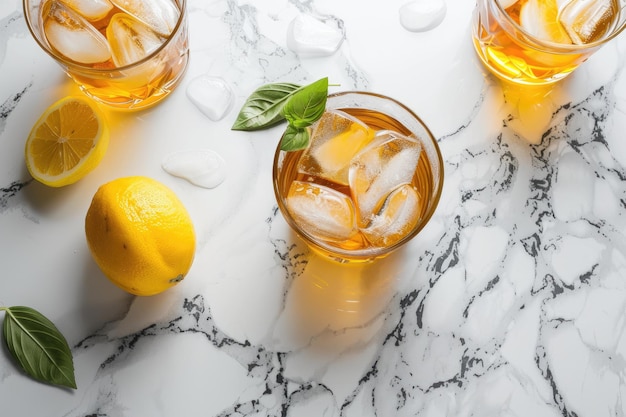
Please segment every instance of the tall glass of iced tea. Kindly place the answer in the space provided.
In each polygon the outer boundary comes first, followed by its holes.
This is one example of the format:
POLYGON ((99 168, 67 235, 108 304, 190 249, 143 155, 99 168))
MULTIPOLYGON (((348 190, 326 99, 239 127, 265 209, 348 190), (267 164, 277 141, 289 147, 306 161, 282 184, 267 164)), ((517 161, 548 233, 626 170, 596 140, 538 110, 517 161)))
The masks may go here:
POLYGON ((568 75, 602 46, 619 34, 626 26, 626 1, 622 0, 477 0, 473 18, 473 41, 479 57, 485 66, 495 75, 503 80, 526 85, 545 85, 559 81, 568 75))
POLYGON ((286 152, 278 148, 275 155, 273 173, 274 189, 279 208, 292 229, 313 249, 340 262, 367 261, 385 256, 412 239, 427 223, 437 207, 443 184, 443 161, 437 142, 425 124, 410 109, 390 98, 367 92, 346 92, 329 95, 325 113, 311 128, 311 139, 308 149, 286 152))
POLYGON ((100 102, 119 109, 134 110, 147 108, 165 98, 179 82, 186 69, 189 57, 186 0, 22 0, 27 24, 33 36, 42 49, 54 58, 85 94, 100 102))

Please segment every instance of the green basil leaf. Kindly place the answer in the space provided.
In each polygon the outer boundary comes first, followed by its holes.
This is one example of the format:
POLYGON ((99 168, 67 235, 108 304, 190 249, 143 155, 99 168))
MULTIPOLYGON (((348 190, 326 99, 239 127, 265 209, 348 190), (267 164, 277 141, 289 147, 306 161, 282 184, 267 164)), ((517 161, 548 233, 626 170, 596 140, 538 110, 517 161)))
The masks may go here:
POLYGON ((51 384, 76 388, 72 354, 65 338, 51 321, 32 308, 21 306, 0 308, 6 312, 3 324, 3 333, 6 345, 10 353, 28 375, 37 380, 51 384))
POLYGON ((242 107, 231 129, 249 131, 258 130, 270 127, 284 120, 282 109, 290 96, 302 87, 296 84, 288 83, 271 83, 260 87, 250 95, 242 107))
POLYGON ((286 151, 294 151, 304 149, 308 146, 310 137, 309 128, 299 128, 292 126, 294 125, 289 124, 281 140, 281 150, 286 151))
POLYGON ((283 113, 288 122, 295 127, 300 128, 308 127, 321 118, 325 110, 328 94, 328 78, 326 77, 306 86, 294 93, 283 107, 283 113))

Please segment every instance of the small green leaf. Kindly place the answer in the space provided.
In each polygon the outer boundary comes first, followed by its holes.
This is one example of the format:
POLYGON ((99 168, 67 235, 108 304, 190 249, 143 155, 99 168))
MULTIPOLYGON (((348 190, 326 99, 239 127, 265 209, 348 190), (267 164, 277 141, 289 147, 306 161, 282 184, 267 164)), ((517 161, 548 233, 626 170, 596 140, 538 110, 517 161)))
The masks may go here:
POLYGON ((309 128, 299 128, 292 126, 294 125, 289 124, 281 140, 281 150, 286 151, 294 151, 304 149, 308 146, 310 138, 309 128))
POLYGON ((284 120, 285 120, 281 110, 291 95, 302 87, 296 84, 288 83, 271 83, 260 87, 250 95, 242 107, 231 129, 249 131, 258 130, 270 127, 284 120))
POLYGON ((13 357, 28 375, 35 379, 47 383, 76 389, 73 360, 67 341, 53 323, 43 315, 32 308, 21 306, 0 308, 6 312, 3 324, 3 334, 7 348, 13 357))
POLYGON ((328 77, 319 80, 295 92, 288 100, 283 109, 283 113, 288 122, 295 127, 300 128, 308 127, 321 118, 325 110, 328 94, 328 77))

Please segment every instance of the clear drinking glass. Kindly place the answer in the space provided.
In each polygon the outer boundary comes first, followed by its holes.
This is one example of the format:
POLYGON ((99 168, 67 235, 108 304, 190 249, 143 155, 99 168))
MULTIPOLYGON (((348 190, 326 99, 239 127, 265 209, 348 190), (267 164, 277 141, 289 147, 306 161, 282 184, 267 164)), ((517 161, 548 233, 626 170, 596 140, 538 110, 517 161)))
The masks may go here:
POLYGON ((474 45, 480 59, 487 69, 502 80, 524 85, 544 85, 554 83, 564 78, 605 44, 622 32, 626 24, 626 0, 571 0, 567 1, 547 0, 477 0, 472 22, 472 32, 474 45))
POLYGON ((118 1, 125 9, 118 8, 107 0, 86 1, 82 0, 23 0, 23 7, 27 25, 34 38, 41 48, 52 57, 77 84, 84 93, 97 101, 121 110, 139 110, 152 106, 167 96, 177 85, 185 72, 189 57, 186 0, 144 0, 118 1), (94 6, 81 11, 85 4, 94 6))
POLYGON ((367 261, 383 257, 402 246, 417 235, 429 221, 438 204, 443 186, 443 160, 436 140, 423 121, 404 105, 388 97, 366 92, 345 92, 329 95, 324 116, 312 127, 311 143, 307 149, 298 151, 282 151, 279 144, 275 154, 273 169, 273 185, 279 208, 291 228, 316 252, 340 262, 367 261))

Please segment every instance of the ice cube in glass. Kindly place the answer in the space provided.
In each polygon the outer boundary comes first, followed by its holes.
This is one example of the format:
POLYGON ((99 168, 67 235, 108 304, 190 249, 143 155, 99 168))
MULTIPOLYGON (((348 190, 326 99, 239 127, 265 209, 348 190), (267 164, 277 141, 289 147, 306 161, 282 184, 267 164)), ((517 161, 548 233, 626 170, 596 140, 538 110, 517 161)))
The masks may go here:
POLYGON ((386 130, 378 131, 371 143, 355 156, 350 165, 349 172, 349 183, 352 196, 357 212, 357 220, 359 227, 367 227, 371 222, 374 216, 380 209, 389 195, 396 189, 402 185, 411 183, 420 157, 421 145, 416 139, 405 136, 397 132, 386 130))
POLYGON ((299 162, 299 171, 306 174, 316 176, 344 185, 348 185, 348 168, 352 159, 373 137, 374 133, 369 127, 359 120, 340 110, 326 111, 318 122, 314 125, 311 135, 310 147, 306 150, 299 162))
POLYGON ((575 44, 584 44, 599 40, 606 34, 612 23, 614 14, 617 12, 614 8, 615 5, 613 0, 571 0, 564 5, 559 15, 559 21, 575 44))
POLYGON ((374 217, 370 225, 361 231, 373 245, 383 247, 392 245, 411 231, 416 225, 420 218, 420 197, 414 188, 409 184, 404 184, 388 195, 381 209, 374 217))
POLYGON ((173 0, 111 0, 116 6, 127 13, 151 28, 161 36, 166 37, 172 32, 177 22, 180 12, 173 0))
POLYGON ((286 200, 287 207, 296 222, 307 232, 316 238, 331 241, 341 241, 350 239, 357 231, 355 217, 355 210, 352 202, 348 196, 330 188, 318 184, 299 181, 294 181, 290 186, 286 200))
POLYGON ((61 0, 62 2, 76 11, 81 15, 91 21, 95 21, 104 18, 113 8, 113 4, 108 0, 61 0))
POLYGON ((152 29, 138 20, 128 15, 121 13, 117 13, 112 18, 106 32, 111 48, 112 58, 116 66, 121 67, 137 62, 146 57, 162 45, 163 41, 152 29))
POLYGON ((112 57, 106 38, 85 19, 72 9, 57 0, 52 0, 42 9, 42 13, 47 13, 48 17, 44 23, 43 28, 47 41, 56 51, 70 60, 83 64, 93 64, 107 61, 112 57))

